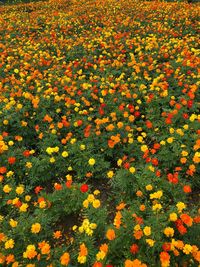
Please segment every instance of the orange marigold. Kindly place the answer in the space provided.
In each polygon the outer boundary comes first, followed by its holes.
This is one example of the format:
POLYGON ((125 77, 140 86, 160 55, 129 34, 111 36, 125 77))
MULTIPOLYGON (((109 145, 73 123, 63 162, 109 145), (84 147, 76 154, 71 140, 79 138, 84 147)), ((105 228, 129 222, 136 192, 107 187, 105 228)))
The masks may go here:
POLYGON ((68 252, 66 252, 60 257, 60 261, 62 265, 67 266, 69 264, 70 260, 70 256, 68 252))

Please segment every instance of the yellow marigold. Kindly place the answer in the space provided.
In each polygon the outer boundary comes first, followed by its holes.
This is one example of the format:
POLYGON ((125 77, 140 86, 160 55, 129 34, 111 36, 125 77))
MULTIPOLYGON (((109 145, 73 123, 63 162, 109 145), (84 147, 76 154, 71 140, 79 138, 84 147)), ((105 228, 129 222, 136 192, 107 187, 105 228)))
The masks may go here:
POLYGON ((155 242, 153 239, 146 239, 146 243, 151 247, 153 247, 155 242))
POLYGON ((143 230, 144 234, 147 236, 151 235, 151 227, 147 226, 145 226, 145 228, 143 230))
POLYGON ((23 185, 19 185, 16 189, 17 190, 15 190, 18 195, 19 195, 23 194, 24 190, 24 186, 23 185))
POLYGON ((107 176, 108 178, 112 178, 114 174, 114 172, 112 170, 107 172, 107 176))
POLYGON ((93 207, 95 208, 99 208, 101 204, 100 200, 96 199, 92 202, 93 207))
POLYGON ((11 227, 15 228, 17 226, 18 222, 16 220, 12 219, 10 219, 9 223, 11 227))
POLYGON ((5 242, 4 247, 5 245, 5 249, 10 249, 11 248, 12 250, 13 246, 14 248, 15 242, 13 239, 9 239, 5 242))
POLYGON ((20 209, 19 207, 20 212, 26 212, 28 208, 28 204, 27 203, 23 203, 20 207, 20 209))
POLYGON ((9 193, 12 189, 9 185, 5 185, 3 188, 3 190, 5 193, 9 193))
POLYGON ((192 247, 191 245, 187 244, 185 244, 183 248, 183 252, 188 255, 189 254, 191 253, 193 248, 192 247))
POLYGON ((166 227, 164 230, 164 234, 168 237, 173 237, 174 233, 174 229, 170 227, 166 227))
POLYGON ((146 152, 148 150, 148 146, 146 145, 142 145, 141 147, 141 151, 144 152, 146 152))
POLYGON ((36 223, 34 224, 33 224, 31 228, 31 232, 35 234, 39 233, 41 229, 41 224, 40 223, 36 223))
POLYGON ((178 218, 176 213, 171 213, 169 216, 169 220, 172 221, 176 221, 177 219, 178 218))
POLYGON ((152 209, 153 211, 157 211, 161 209, 162 209, 162 205, 158 203, 154 205, 153 204, 152 209))
POLYGON ((167 137, 167 142, 170 143, 171 143, 175 140, 174 139, 173 137, 169 137, 168 139, 167 137))
POLYGON ((187 208, 186 207, 186 205, 182 202, 178 202, 176 205, 177 208, 179 213, 181 213, 183 209, 187 208))
POLYGON ((94 158, 90 158, 88 161, 89 165, 93 166, 95 163, 96 162, 94 158))
POLYGON ((153 186, 149 184, 150 185, 148 185, 145 187, 147 191, 151 191, 153 188, 153 186))

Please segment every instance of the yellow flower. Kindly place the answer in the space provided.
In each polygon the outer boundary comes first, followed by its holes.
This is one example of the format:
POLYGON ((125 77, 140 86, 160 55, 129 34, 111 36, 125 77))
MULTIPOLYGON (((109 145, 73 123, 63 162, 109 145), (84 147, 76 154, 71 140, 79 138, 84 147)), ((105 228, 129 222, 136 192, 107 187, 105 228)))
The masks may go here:
POLYGON ((28 204, 27 203, 23 203, 20 207, 20 209, 19 207, 20 212, 26 212, 28 208, 28 204))
POLYGON ((83 144, 80 145, 80 150, 85 150, 86 146, 83 144))
POLYGON ((6 175, 7 178, 8 176, 8 178, 13 176, 14 172, 12 171, 8 171, 6 175))
POLYGON ((162 197, 163 193, 161 190, 159 191, 158 191, 154 193, 150 194, 150 199, 160 199, 162 197))
POLYGON ((146 239, 146 243, 151 247, 153 247, 155 242, 153 239, 146 239))
POLYGON ((12 219, 10 219, 9 222, 10 226, 14 228, 17 226, 18 222, 16 220, 12 219))
POLYGON ((147 226, 145 226, 145 228, 143 230, 144 234, 147 236, 151 235, 151 227, 147 226))
POLYGON ((40 209, 41 208, 45 208, 46 206, 46 202, 45 201, 41 201, 39 204, 40 209))
POLYGON ((57 146, 53 148, 53 152, 57 152, 55 153, 59 152, 59 147, 57 146))
POLYGON ((95 163, 96 162, 94 158, 90 158, 88 161, 89 165, 93 166, 95 163))
POLYGON ((153 186, 149 184, 150 185, 148 185, 145 187, 147 191, 151 191, 153 188, 153 186))
POLYGON ((88 198, 87 198, 90 203, 92 203, 95 199, 94 195, 93 194, 89 194, 88 198))
POLYGON ((30 162, 26 162, 26 167, 30 169, 31 167, 32 169, 32 163, 30 162))
POLYGON ((31 199, 31 196, 30 195, 26 195, 25 198, 25 199, 28 203, 31 199))
POLYGON ((189 119, 192 123, 195 119, 199 118, 198 117, 196 114, 192 114, 189 119))
POLYGON ((98 199, 95 199, 92 204, 94 208, 99 208, 101 203, 98 199))
POLYGON ((67 151, 63 151, 62 153, 62 157, 66 158, 67 156, 68 158, 68 154, 69 155, 67 151))
POLYGON ((141 147, 141 151, 144 152, 146 152, 148 150, 148 146, 146 145, 142 145, 141 147))
POLYGON ((14 144, 14 142, 13 141, 9 141, 8 144, 9 146, 13 146, 14 144))
POLYGON ((107 177, 110 178, 112 178, 114 174, 114 172, 112 171, 108 171, 107 173, 107 177))
POLYGON ((91 223, 90 226, 91 229, 96 229, 97 228, 97 224, 93 223, 91 223))
POLYGON ((14 69, 14 73, 18 74, 19 72, 19 70, 18 69, 14 69))
POLYGON ((84 208, 88 208, 89 204, 89 201, 87 199, 83 201, 83 206, 84 208))
POLYGON ((103 260, 105 258, 106 254, 104 251, 99 251, 96 255, 97 262, 98 261, 103 260))
POLYGON ((16 189, 17 190, 15 190, 18 195, 19 195, 23 194, 24 190, 24 186, 23 185, 19 185, 16 189))
POLYGON ((170 143, 171 143, 175 140, 174 139, 173 137, 169 137, 168 139, 167 137, 167 142, 170 143))
POLYGON ((11 248, 12 249, 13 248, 15 243, 13 239, 10 239, 6 241, 4 245, 5 247, 5 249, 10 249, 11 248))
POLYGON ((40 223, 36 223, 32 225, 31 228, 31 232, 35 234, 39 233, 41 229, 41 224, 40 223))
POLYGON ((153 204, 152 210, 155 211, 162 209, 162 205, 160 204, 155 204, 154 206, 153 204))
POLYGON ((183 248, 183 252, 188 255, 189 254, 192 252, 192 246, 188 244, 185 244, 183 248))
POLYGON ((135 173, 136 169, 134 167, 130 167, 129 170, 131 173, 135 173))
POLYGON ((183 157, 184 157, 188 156, 188 152, 186 151, 182 151, 181 153, 183 157))
POLYGON ((178 218, 176 213, 171 213, 169 217, 169 220, 172 221, 176 221, 177 219, 178 218))
POLYGON ((5 193, 9 193, 12 189, 9 185, 5 185, 3 188, 3 190, 5 193))
POLYGON ((118 159, 117 164, 119 166, 121 166, 122 162, 123 162, 122 159, 118 159))
POLYGON ((49 161, 51 162, 49 163, 54 163, 55 162, 55 158, 53 157, 51 157, 49 161))
POLYGON ((100 191, 98 190, 96 190, 92 193, 95 195, 99 195, 100 193, 100 191))
POLYGON ((53 152, 53 149, 50 147, 49 146, 46 150, 46 151, 50 156, 53 152))
POLYGON ((163 140, 161 141, 160 142, 161 145, 165 145, 167 143, 163 140))
POLYGON ((170 227, 166 227, 164 230, 164 234, 168 237, 173 237, 174 233, 174 229, 170 227))
POLYGON ((179 213, 181 213, 183 209, 187 208, 186 207, 186 205, 182 202, 178 202, 176 205, 177 208, 179 213))

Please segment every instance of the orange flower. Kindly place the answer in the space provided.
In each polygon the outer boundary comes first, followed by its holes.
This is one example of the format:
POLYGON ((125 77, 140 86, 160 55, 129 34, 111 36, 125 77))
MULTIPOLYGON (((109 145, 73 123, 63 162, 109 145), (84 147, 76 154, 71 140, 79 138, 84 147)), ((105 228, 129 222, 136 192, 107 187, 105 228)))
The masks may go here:
POLYGON ((119 210, 116 214, 115 218, 114 219, 114 225, 118 230, 120 228, 122 215, 120 211, 119 210))
POLYGON ((161 265, 162 267, 166 267, 170 266, 170 256, 168 252, 164 252, 164 251, 160 253, 160 257, 161 265))
POLYGON ((183 222, 188 226, 192 226, 193 220, 188 214, 182 214, 180 217, 183 222))
POLYGON ((6 256, 6 261, 7 265, 8 265, 16 260, 15 259, 15 258, 13 254, 8 254, 10 255, 6 256))
POLYGON ((60 261, 62 265, 67 266, 69 264, 70 260, 70 256, 68 252, 66 252, 60 257, 60 261))
POLYGON ((189 185, 185 185, 183 188, 183 191, 186 193, 191 193, 192 191, 190 186, 189 185))
POLYGON ((116 238, 115 231, 112 229, 108 229, 106 235, 107 239, 110 240, 114 240, 116 238))
POLYGON ((42 254, 49 254, 50 252, 50 248, 51 248, 49 244, 47 242, 43 241, 39 243, 38 244, 38 245, 40 249, 42 254))
POLYGON ((95 262, 92 267, 102 267, 103 266, 101 262, 95 262))
POLYGON ((141 230, 137 230, 139 231, 135 231, 134 235, 135 239, 139 240, 139 238, 140 240, 143 235, 143 231, 141 230))
POLYGON ((55 239, 59 239, 62 235, 61 231, 55 231, 53 234, 53 236, 55 239))
POLYGON ((83 242, 80 246, 80 249, 79 256, 87 256, 88 252, 88 250, 84 243, 83 242))
POLYGON ((2 166, 4 167, 0 167, 0 174, 5 174, 7 171, 6 167, 2 166))
POLYGON ((117 210, 121 210, 125 208, 126 204, 123 202, 121 202, 116 208, 117 210))

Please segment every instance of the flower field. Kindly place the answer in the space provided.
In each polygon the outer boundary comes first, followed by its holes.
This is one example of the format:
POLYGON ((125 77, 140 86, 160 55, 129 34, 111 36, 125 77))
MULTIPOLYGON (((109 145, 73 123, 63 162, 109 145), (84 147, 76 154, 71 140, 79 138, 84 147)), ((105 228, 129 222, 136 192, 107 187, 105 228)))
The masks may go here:
POLYGON ((56 1, 0 6, 0 266, 21 267, 85 267, 179 267, 200 266, 199 236, 200 210, 199 204, 200 184, 200 112, 199 73, 200 69, 199 26, 200 4, 153 2, 126 0, 90 0, 82 1, 75 0, 59 2, 56 1))

